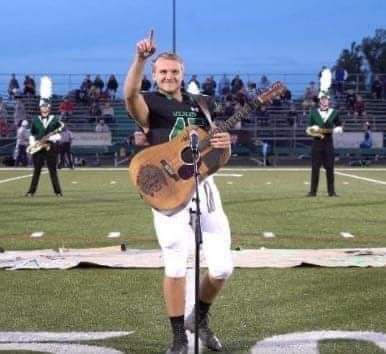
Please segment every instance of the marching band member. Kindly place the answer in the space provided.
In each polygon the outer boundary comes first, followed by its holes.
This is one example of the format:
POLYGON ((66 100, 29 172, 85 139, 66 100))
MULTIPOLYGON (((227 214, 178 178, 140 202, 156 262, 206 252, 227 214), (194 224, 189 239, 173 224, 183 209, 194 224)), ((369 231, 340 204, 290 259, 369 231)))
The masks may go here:
POLYGON ((313 137, 311 156, 312 164, 310 192, 308 194, 309 197, 316 197, 319 181, 320 168, 322 164, 326 171, 327 185, 327 192, 330 197, 336 197, 334 182, 334 158, 333 133, 342 133, 343 131, 338 111, 330 107, 330 97, 326 91, 321 91, 319 94, 319 108, 310 112, 309 126, 305 132, 313 137))
POLYGON ((32 197, 36 192, 38 185, 42 167, 46 161, 55 196, 62 196, 62 192, 59 181, 57 171, 57 146, 56 142, 60 140, 60 132, 64 125, 55 115, 50 114, 51 105, 49 99, 51 95, 50 86, 52 84, 49 77, 43 77, 41 80, 41 97, 39 105, 40 115, 34 117, 31 127, 30 145, 27 150, 32 154, 33 168, 33 175, 29 189, 25 196, 32 197), (50 91, 48 95, 43 94, 47 88, 48 85, 48 91, 50 91))

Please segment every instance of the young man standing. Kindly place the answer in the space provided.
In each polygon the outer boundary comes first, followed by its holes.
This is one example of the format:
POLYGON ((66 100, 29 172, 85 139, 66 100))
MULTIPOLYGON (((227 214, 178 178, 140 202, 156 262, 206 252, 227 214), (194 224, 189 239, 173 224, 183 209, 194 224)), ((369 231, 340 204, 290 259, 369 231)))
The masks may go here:
POLYGON ((57 146, 56 142, 60 140, 60 132, 65 125, 54 115, 50 114, 50 102, 47 100, 41 100, 40 105, 40 114, 33 119, 31 127, 30 145, 34 145, 38 140, 46 146, 37 151, 32 156, 34 170, 33 171, 33 175, 29 189, 25 196, 28 197, 33 197, 36 192, 38 185, 42 168, 46 161, 55 196, 62 196, 62 192, 59 181, 57 171, 57 146))
MULTIPOLYGON (((200 126, 208 129, 209 125, 198 104, 188 95, 182 92, 181 87, 184 74, 184 66, 181 58, 172 53, 161 53, 153 60, 153 79, 157 86, 158 92, 141 93, 141 85, 146 61, 155 51, 155 46, 151 37, 137 42, 136 52, 125 82, 124 93, 128 112, 136 121, 146 135, 150 144, 154 145, 168 141, 177 135, 188 125, 200 126)), ((166 353, 171 354, 184 354, 188 352, 186 330, 194 331, 194 311, 184 321, 185 301, 185 279, 189 245, 195 234, 189 223, 190 219, 189 209, 195 205, 191 202, 182 210, 170 217, 152 209, 156 233, 163 255, 165 267, 164 290, 164 298, 173 333, 173 341, 166 353)), ((229 223, 222 207, 220 196, 212 177, 208 177, 199 187, 203 237, 203 248, 208 264, 208 273, 203 276, 200 286, 199 309, 199 332, 201 341, 211 350, 221 351, 223 346, 208 326, 208 310, 231 273, 233 268, 230 246, 231 242, 229 223)), ((228 133, 216 133, 210 141, 213 148, 230 149, 230 137, 228 133)))
POLYGON ((342 133, 343 131, 338 111, 330 107, 330 98, 327 93, 321 92, 319 95, 319 108, 311 111, 309 125, 307 132, 312 131, 313 133, 313 138, 311 156, 312 161, 311 182, 311 187, 308 196, 311 197, 316 197, 319 181, 320 168, 322 164, 326 171, 327 185, 327 189, 329 197, 336 197, 334 181, 334 158, 333 133, 342 133))

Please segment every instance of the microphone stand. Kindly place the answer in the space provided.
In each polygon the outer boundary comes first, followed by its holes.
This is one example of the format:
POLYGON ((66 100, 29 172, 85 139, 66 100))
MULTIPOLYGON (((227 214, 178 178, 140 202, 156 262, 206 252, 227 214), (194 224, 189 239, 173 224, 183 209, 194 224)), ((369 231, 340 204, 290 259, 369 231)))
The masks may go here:
POLYGON ((190 209, 190 213, 195 215, 190 216, 196 216, 192 218, 194 226, 195 236, 195 310, 194 319, 195 317, 194 330, 195 334, 194 341, 194 354, 199 354, 199 297, 200 275, 200 246, 202 242, 201 217, 200 205, 200 201, 198 188, 199 184, 199 176, 198 165, 199 151, 198 146, 191 146, 193 163, 194 170, 195 192, 195 197, 193 200, 196 206, 196 211, 190 209))

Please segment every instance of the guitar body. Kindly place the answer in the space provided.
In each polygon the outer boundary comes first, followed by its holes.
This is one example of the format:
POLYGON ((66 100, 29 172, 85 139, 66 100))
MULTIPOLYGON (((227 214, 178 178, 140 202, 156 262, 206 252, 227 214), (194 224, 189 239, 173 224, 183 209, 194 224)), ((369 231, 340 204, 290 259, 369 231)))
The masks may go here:
POLYGON ((230 149, 216 149, 211 146, 209 140, 217 132, 226 132, 238 122, 247 117, 250 112, 280 95, 286 90, 282 83, 276 82, 268 89, 259 95, 253 102, 249 102, 224 122, 218 125, 209 133, 199 127, 188 127, 180 134, 169 142, 147 148, 133 157, 129 169, 129 173, 133 183, 146 203, 155 209, 167 215, 175 214, 187 205, 195 192, 194 169, 190 144, 190 133, 193 129, 199 136, 199 146, 198 169, 200 182, 211 175, 228 162, 230 155, 230 149))
POLYGON ((129 171, 131 179, 142 197, 151 207, 167 215, 171 215, 177 212, 186 206, 191 199, 195 191, 194 172, 194 167, 192 161, 192 155, 190 147, 190 131, 193 130, 199 135, 199 157, 198 166, 200 181, 213 174, 220 168, 226 164, 230 157, 230 153, 229 149, 215 149, 209 143, 209 135, 204 129, 188 127, 179 135, 167 143, 157 145, 144 149, 131 160, 129 171))

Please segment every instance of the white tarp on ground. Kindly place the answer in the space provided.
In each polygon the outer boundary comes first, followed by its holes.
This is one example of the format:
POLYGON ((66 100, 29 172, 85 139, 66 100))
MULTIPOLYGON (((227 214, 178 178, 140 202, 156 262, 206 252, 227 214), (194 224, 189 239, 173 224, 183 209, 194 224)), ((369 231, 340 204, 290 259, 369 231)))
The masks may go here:
MULTIPOLYGON (((115 268, 157 268, 164 267, 160 250, 150 250, 128 249, 122 252, 120 246, 104 247, 106 248, 84 249, 35 250, 31 251, 6 251, 0 254, 0 268, 11 270, 24 269, 68 269, 84 265, 91 265, 115 268)), ((234 266, 242 268, 286 268, 307 265, 326 267, 386 267, 386 248, 374 248, 360 249, 321 249, 315 250, 307 249, 249 249, 233 252, 234 266)), ((202 266, 206 264, 203 254, 201 254, 202 266)), ((194 264, 192 255, 189 261, 190 265, 194 264)))

